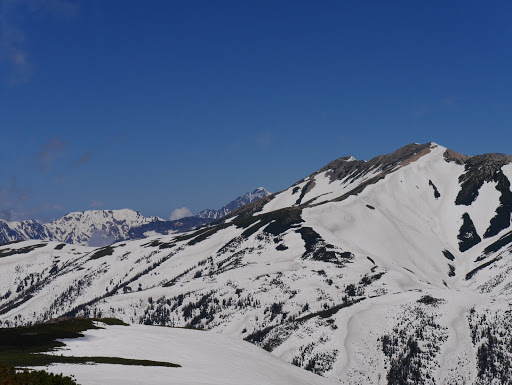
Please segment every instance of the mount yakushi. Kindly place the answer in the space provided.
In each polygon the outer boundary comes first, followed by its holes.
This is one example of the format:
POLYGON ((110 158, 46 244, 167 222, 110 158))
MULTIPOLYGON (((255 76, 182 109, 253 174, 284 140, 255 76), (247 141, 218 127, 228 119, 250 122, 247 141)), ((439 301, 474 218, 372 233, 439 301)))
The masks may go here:
POLYGON ((33 239, 58 241, 73 244, 78 244, 94 246, 99 246, 123 240, 142 238, 154 234, 167 234, 171 232, 183 232, 221 218, 238 208, 270 194, 266 189, 261 187, 251 192, 240 196, 219 210, 204 210, 196 216, 182 218, 178 220, 166 221, 158 217, 145 217, 136 211, 128 209, 118 210, 92 210, 69 213, 62 217, 46 224, 42 224, 34 220, 27 220, 19 222, 8 222, 0 220, 0 243, 33 239))
POLYGON ((390 154, 363 161, 342 157, 284 190, 255 201, 202 228, 179 234, 160 235, 97 248, 34 240, 0 246, 0 322, 3 327, 33 324, 61 316, 114 317, 133 324, 183 326, 206 329, 251 342, 285 361, 342 384, 470 384, 511 383, 512 373, 512 318, 510 304, 512 300, 512 191, 512 157, 498 153, 468 157, 433 143, 407 145, 390 154))

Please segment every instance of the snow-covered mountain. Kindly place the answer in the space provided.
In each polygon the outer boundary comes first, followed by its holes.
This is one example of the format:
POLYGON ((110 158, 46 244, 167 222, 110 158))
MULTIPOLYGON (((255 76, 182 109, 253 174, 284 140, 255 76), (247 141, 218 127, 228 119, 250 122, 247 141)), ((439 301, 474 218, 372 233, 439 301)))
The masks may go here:
POLYGON ((136 211, 128 209, 122 210, 92 210, 69 213, 62 217, 46 224, 41 224, 34 220, 28 220, 20 222, 10 222, 0 221, 0 243, 33 239, 58 241, 73 244, 79 244, 95 246, 99 246, 128 238, 128 230, 145 224, 164 221, 157 217, 145 217, 136 211))
POLYGON ((92 210, 69 213, 62 217, 46 224, 42 224, 34 220, 27 220, 19 222, 7 222, 0 219, 0 244, 15 241, 30 240, 45 240, 93 246, 101 246, 124 240, 143 238, 153 234, 166 234, 186 231, 206 224, 223 217, 234 210, 270 194, 266 189, 260 187, 252 192, 243 195, 232 201, 219 210, 204 210, 196 216, 188 217, 177 220, 167 221, 157 217, 145 217, 138 212, 130 209, 114 210, 92 210))
POLYGON ((45 226, 34 220, 27 220, 19 222, 7 222, 0 219, 0 244, 7 243, 5 242, 19 241, 31 239, 48 240, 53 239, 51 234, 45 226))
POLYGON ((468 157, 432 143, 408 145, 392 153, 361 162, 350 157, 340 158, 281 192, 266 197, 232 212, 222 221, 188 233, 154 237, 95 248, 36 240, 0 246, 0 320, 3 326, 30 324, 59 316, 112 316, 130 323, 199 327, 250 341, 286 361, 343 384, 435 384, 472 384, 509 383, 512 377, 511 332, 512 270, 511 189, 512 157, 498 153, 468 157))
POLYGON ((127 238, 128 232, 131 228, 142 225, 162 221, 162 219, 155 217, 145 217, 136 211, 128 209, 121 210, 93 210, 70 213, 61 218, 51 222, 46 225, 50 232, 54 235, 55 239, 66 243, 81 244, 90 244, 96 242, 106 244, 127 238))
POLYGON ((272 194, 263 187, 259 187, 253 191, 240 196, 234 200, 229 203, 225 206, 218 210, 212 209, 207 209, 200 212, 196 217, 207 219, 211 219, 216 220, 224 217, 235 210, 248 204, 272 194))

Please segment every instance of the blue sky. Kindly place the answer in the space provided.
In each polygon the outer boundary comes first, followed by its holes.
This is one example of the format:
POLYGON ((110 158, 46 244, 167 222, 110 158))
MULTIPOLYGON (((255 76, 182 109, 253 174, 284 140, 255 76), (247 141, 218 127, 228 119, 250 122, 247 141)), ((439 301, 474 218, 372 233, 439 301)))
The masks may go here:
POLYGON ((262 185, 272 191, 281 190, 334 159, 348 154, 364 160, 413 142, 435 142, 469 155, 490 152, 512 153, 512 102, 510 65, 512 57, 512 3, 508 1, 479 2, 473 1, 434 2, 418 1, 142 1, 0 0, 0 188, 0 217, 14 219, 34 218, 45 221, 69 212, 97 208, 112 209, 133 208, 145 215, 157 215, 166 218, 178 207, 187 207, 195 213, 204 208, 217 208, 238 195, 262 185))

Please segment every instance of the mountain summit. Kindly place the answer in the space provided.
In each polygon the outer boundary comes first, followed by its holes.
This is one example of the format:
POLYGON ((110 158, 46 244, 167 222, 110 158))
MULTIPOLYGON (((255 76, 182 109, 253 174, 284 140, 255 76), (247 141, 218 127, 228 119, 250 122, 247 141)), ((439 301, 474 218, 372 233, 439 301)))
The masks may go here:
POLYGON ((259 187, 253 191, 240 196, 223 207, 219 210, 209 209, 201 211, 196 217, 216 220, 224 217, 234 210, 267 196, 272 194, 263 187, 259 187))
POLYGON ((407 145, 394 152, 363 161, 343 156, 284 190, 259 199, 202 228, 182 234, 163 235, 96 248, 37 241, 21 242, 0 247, 0 320, 2 326, 25 325, 61 316, 116 317, 130 323, 192 327, 212 330, 251 342, 295 365, 343 384, 403 384, 508 383, 512 377, 510 304, 512 300, 512 242, 511 218, 512 202, 512 157, 498 153, 468 157, 433 143, 407 145))

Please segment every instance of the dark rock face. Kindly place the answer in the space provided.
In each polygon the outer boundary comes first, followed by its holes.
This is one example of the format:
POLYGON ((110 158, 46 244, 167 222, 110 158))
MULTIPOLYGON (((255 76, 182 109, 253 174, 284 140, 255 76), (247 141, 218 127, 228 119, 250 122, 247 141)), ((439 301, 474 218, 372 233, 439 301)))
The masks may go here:
POLYGON ((478 197, 479 191, 484 182, 489 182, 493 181, 499 183, 505 179, 507 179, 501 170, 503 166, 512 162, 512 157, 504 154, 486 154, 484 155, 480 155, 469 158, 465 161, 465 173, 459 177, 459 182, 461 185, 461 189, 458 194, 455 203, 457 205, 471 205, 476 199, 478 197))
POLYGON ((301 204, 304 197, 307 193, 308 192, 315 186, 315 182, 311 180, 303 187, 300 195, 295 204, 298 205, 300 205, 301 204))
POLYGON ((501 237, 496 241, 484 249, 484 256, 478 258, 480 259, 477 260, 485 259, 486 255, 497 252, 498 251, 506 246, 509 246, 509 250, 512 250, 512 231, 510 231, 501 237))
POLYGON ((451 261, 454 261, 455 259, 454 255, 448 250, 443 250, 443 254, 445 257, 446 258, 451 261))
POLYGON ((433 188, 434 192, 434 195, 435 199, 438 199, 441 195, 438 190, 437 188, 431 180, 429 180, 429 185, 433 188))
POLYGON ((456 163, 460 165, 464 165, 465 163, 470 157, 466 155, 461 154, 449 149, 447 149, 444 154, 444 159, 448 162, 452 162, 456 163))
POLYGON ((512 208, 512 193, 510 189, 510 182, 500 169, 499 171, 495 173, 495 179, 497 182, 496 189, 501 192, 500 201, 500 206, 497 207, 495 217, 492 218, 489 227, 484 234, 484 238, 488 238, 496 235, 504 229, 509 227, 511 222, 512 208))
POLYGON ((382 155, 373 158, 369 161, 357 160, 351 160, 347 157, 340 158, 330 163, 318 171, 317 173, 327 172, 327 175, 330 177, 331 181, 340 180, 349 175, 353 178, 350 180, 354 180, 369 173, 373 169, 378 168, 382 171, 388 171, 401 164, 405 164, 410 161, 413 161, 430 151, 432 143, 418 144, 414 143, 403 147, 390 154, 382 155))
POLYGON ((500 205, 496 210, 496 215, 491 221, 490 225, 484 234, 484 238, 488 238, 496 235, 503 230, 510 226, 512 213, 512 193, 510 189, 510 182, 503 172, 502 167, 512 162, 512 157, 504 154, 485 154, 467 158, 455 158, 459 160, 464 159, 465 169, 465 173, 459 177, 461 188, 456 198, 455 204, 469 206, 475 201, 479 194, 479 190, 485 182, 496 182, 496 189, 501 193, 500 200, 500 205))
POLYGON ((481 237, 477 233, 476 229, 468 213, 464 213, 462 217, 463 223, 460 229, 458 237, 459 241, 459 251, 463 252, 468 250, 477 244, 481 241, 481 237))

